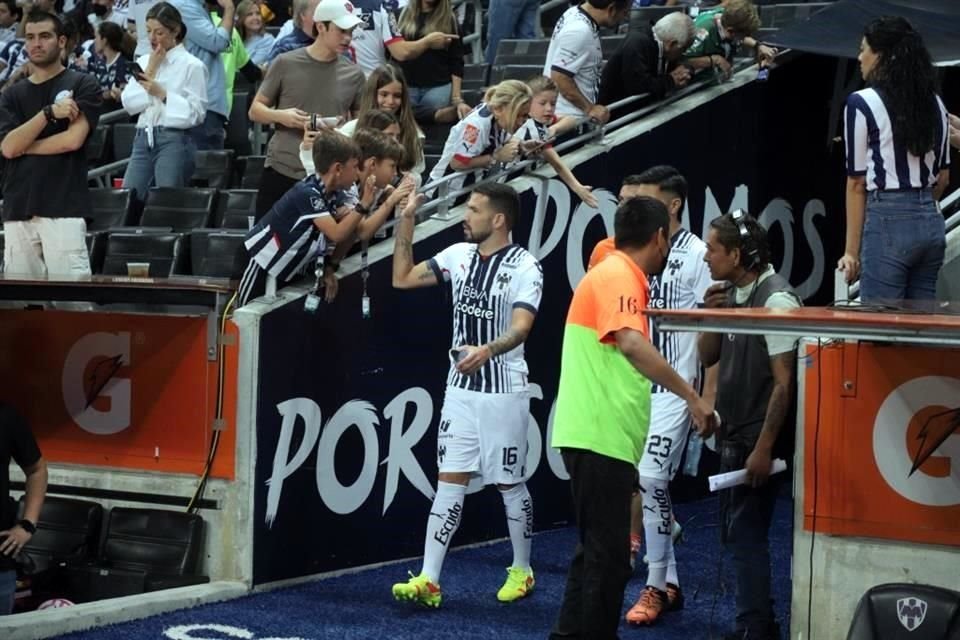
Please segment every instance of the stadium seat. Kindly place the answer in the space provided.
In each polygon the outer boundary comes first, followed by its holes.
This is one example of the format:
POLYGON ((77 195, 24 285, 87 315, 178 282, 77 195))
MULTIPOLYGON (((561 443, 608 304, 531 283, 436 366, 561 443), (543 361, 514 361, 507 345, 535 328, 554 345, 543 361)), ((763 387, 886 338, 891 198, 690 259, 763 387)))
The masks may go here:
POLYGON ((101 274, 103 266, 108 234, 104 231, 87 232, 85 239, 90 262, 90 266, 92 274, 101 274))
MULTIPOLYGON (((99 542, 104 509, 96 502, 49 496, 44 500, 37 526, 37 532, 33 535, 24 548, 24 552, 29 556, 32 574, 39 574, 55 567, 58 562, 63 561, 75 562, 93 559, 96 555, 99 542)), ((19 501, 18 513, 22 515, 25 503, 22 495, 19 501)))
POLYGON ((758 7, 762 26, 769 28, 781 28, 808 18, 828 5, 828 3, 785 3, 758 7))
POLYGON ((491 76, 490 81, 491 85, 496 84, 505 80, 513 79, 526 81, 533 77, 542 75, 543 67, 543 62, 536 64, 511 64, 501 65, 498 63, 493 65, 491 69, 491 76))
POLYGON ((87 138, 85 145, 85 150, 88 163, 91 166, 96 166, 102 162, 107 146, 111 125, 100 125, 97 126, 87 138))
POLYGON ((158 278, 166 278, 176 273, 188 273, 187 261, 189 257, 182 234, 166 231, 149 230, 144 232, 128 231, 110 233, 107 239, 102 271, 104 275, 124 276, 128 274, 127 264, 131 262, 149 262, 149 277, 158 278))
MULTIPOLYGON (((30 594, 17 604, 31 609, 48 599, 57 597, 62 587, 62 573, 67 565, 90 563, 97 555, 104 510, 100 504, 88 501, 48 496, 45 500, 37 524, 37 530, 23 549, 18 560, 18 579, 25 584, 21 591, 30 594)), ((25 501, 23 496, 19 501, 17 513, 22 517, 25 501)))
POLYGON ((112 140, 113 156, 114 161, 125 159, 130 157, 136 132, 136 125, 133 123, 117 123, 113 125, 112 140))
MULTIPOLYGON (((678 10, 682 10, 682 7, 660 7, 650 6, 632 9, 630 16, 628 31, 632 31, 647 28, 664 16, 678 10)), ((604 55, 605 60, 610 56, 604 55)))
POLYGON ((615 35, 613 36, 605 36, 601 38, 601 45, 602 55, 604 60, 609 60, 612 56, 622 45, 626 35, 615 35))
POLYGON ((425 154, 425 167, 424 176, 428 176, 439 160, 442 154, 425 154))
POLYGON ((482 64, 464 64, 464 75, 462 81, 462 89, 466 90, 481 89, 485 88, 488 84, 489 78, 490 65, 482 64))
POLYGON ((229 188, 232 175, 233 176, 234 152, 231 148, 221 150, 205 150, 197 151, 194 157, 195 168, 191 181, 191 186, 200 187, 208 187, 216 189, 222 189, 229 188))
POLYGON ((217 190, 212 188, 158 188, 154 187, 148 193, 140 225, 146 227, 168 227, 178 230, 187 230, 208 227, 212 218, 217 190))
POLYGON ((872 587, 863 595, 858 604, 846 640, 955 640, 960 637, 960 593, 943 588, 919 584, 893 583, 872 587))
POLYGON ((237 256, 242 249, 245 233, 241 231, 219 229, 215 230, 199 230, 191 233, 190 243, 191 253, 192 275, 217 278, 226 278, 239 277, 237 270, 237 256))
POLYGON ((236 157, 249 155, 252 151, 252 146, 250 140, 250 122, 248 116, 251 95, 253 95, 253 90, 245 91, 235 91, 233 95, 233 104, 227 124, 225 146, 234 151, 236 157))
POLYGON ((210 578, 198 574, 204 535, 204 521, 199 515, 163 510, 114 507, 108 516, 106 533, 98 559, 92 564, 68 567, 64 572, 67 593, 73 602, 83 602, 208 582, 210 578))
POLYGON ((99 231, 119 226, 129 226, 134 224, 131 207, 132 193, 129 189, 93 188, 89 190, 91 201, 92 214, 87 220, 87 231, 99 231))
POLYGON ((255 209, 257 193, 256 189, 237 189, 222 191, 219 195, 214 221, 214 226, 219 228, 240 229, 250 229, 250 219, 255 213, 255 209))
POLYGON ((550 41, 549 39, 503 39, 498 44, 497 51, 493 62, 494 66, 502 66, 512 64, 538 64, 541 72, 545 61, 550 41))
POLYGON ((267 156, 246 156, 237 159, 241 167, 241 179, 240 186, 244 189, 257 189, 259 188, 265 160, 267 156))
POLYGON ((440 154, 442 151, 450 132, 451 126, 444 124, 421 124, 420 126, 425 136, 423 141, 425 154, 440 154))

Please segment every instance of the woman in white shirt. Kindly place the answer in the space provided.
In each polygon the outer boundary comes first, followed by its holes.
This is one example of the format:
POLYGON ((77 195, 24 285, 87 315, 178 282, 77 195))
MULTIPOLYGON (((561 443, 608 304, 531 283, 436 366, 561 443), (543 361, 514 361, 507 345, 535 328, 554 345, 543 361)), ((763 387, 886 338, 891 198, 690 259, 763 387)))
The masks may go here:
POLYGON ((193 172, 196 148, 189 135, 190 129, 203 123, 207 105, 207 72, 202 62, 187 52, 182 43, 187 31, 179 11, 167 2, 158 2, 148 11, 146 23, 151 53, 136 60, 143 73, 134 69, 133 75, 121 94, 122 105, 129 114, 139 116, 132 152, 124 179, 124 186, 134 191, 134 197, 143 201, 150 186, 177 187, 186 186, 193 172))

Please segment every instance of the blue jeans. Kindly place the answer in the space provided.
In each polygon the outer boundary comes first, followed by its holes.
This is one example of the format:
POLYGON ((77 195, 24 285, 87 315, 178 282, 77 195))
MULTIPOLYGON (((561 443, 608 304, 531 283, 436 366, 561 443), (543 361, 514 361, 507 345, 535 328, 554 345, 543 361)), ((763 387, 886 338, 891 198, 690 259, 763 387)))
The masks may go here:
POLYGON ((937 277, 943 263, 946 243, 944 218, 937 208, 930 189, 923 190, 870 192, 868 196, 861 248, 861 300, 866 301, 935 300, 937 277))
MULTIPOLYGON (((756 489, 745 485, 723 490, 720 497, 720 514, 721 538, 725 548, 732 558, 736 582, 736 629, 738 637, 743 636, 752 640, 773 640, 776 632, 771 596, 771 578, 769 546, 769 532, 780 482, 778 476, 770 476, 766 484, 756 489)), ((724 440, 720 450, 720 473, 742 469, 755 443, 748 444, 724 440)))
POLYGON ((194 170, 195 144, 186 130, 155 127, 153 131, 153 147, 148 146, 148 136, 145 129, 138 129, 134 141, 131 155, 124 177, 124 187, 135 191, 134 197, 143 202, 150 187, 180 187, 187 186, 194 170))
POLYGON ((409 87, 410 96, 415 118, 419 123, 430 125, 436 123, 436 114, 439 109, 450 106, 452 93, 452 85, 447 84, 431 87, 409 87))
POLYGON ((532 39, 536 37, 536 24, 540 2, 536 0, 490 0, 488 15, 487 45, 485 51, 485 60, 487 64, 492 64, 495 58, 498 45, 501 39, 532 39))
POLYGON ((451 106, 452 86, 450 83, 432 87, 409 87, 411 104, 416 111, 428 110, 434 112, 444 107, 451 106))
POLYGON ((207 111, 204 122, 200 125, 189 130, 197 150, 221 150, 224 148, 225 136, 225 129, 227 118, 220 114, 212 111, 207 111))
POLYGON ((0 615, 7 615, 13 612, 14 600, 16 586, 16 571, 11 570, 9 571, 0 571, 0 615))

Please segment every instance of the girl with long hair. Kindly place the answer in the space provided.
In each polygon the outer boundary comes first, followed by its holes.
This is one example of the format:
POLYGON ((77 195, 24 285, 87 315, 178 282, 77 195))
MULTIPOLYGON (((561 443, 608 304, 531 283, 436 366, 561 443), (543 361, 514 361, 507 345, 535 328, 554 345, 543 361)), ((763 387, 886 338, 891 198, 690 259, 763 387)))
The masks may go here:
POLYGON ((275 37, 267 32, 262 12, 261 6, 252 0, 243 0, 236 8, 236 28, 244 43, 245 48, 251 60, 259 67, 264 68, 269 60, 269 53, 275 41, 275 37))
POLYGON ((847 164, 846 211, 847 223, 845 252, 838 265, 850 283, 860 274, 861 300, 933 299, 945 249, 945 224, 937 203, 949 181, 948 112, 936 91, 935 75, 930 56, 919 33, 902 17, 880 17, 867 24, 860 46, 859 63, 867 87, 848 96, 844 117, 847 164))
POLYGON ((513 136, 527 120, 533 93, 528 85, 518 80, 506 80, 488 89, 483 101, 452 129, 445 144, 441 157, 431 173, 428 181, 432 182, 457 171, 463 174, 450 182, 450 192, 461 188, 468 173, 478 174, 498 164, 506 164, 518 159, 520 152, 520 140, 513 136))
MULTIPOLYGON (((416 123, 408 85, 403 71, 392 63, 376 67, 367 79, 361 96, 359 112, 360 116, 372 110, 388 112, 395 116, 400 125, 400 142, 405 151, 404 157, 399 167, 402 172, 422 173, 424 169, 423 139, 424 135, 416 123)), ((357 121, 353 120, 340 127, 340 132, 351 136, 357 125, 357 121)))

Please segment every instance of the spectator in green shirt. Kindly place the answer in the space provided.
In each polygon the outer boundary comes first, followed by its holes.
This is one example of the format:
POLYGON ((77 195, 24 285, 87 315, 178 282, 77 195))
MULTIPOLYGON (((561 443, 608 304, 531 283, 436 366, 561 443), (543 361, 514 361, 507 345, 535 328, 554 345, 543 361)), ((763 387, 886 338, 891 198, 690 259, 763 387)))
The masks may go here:
MULTIPOLYGON (((238 71, 244 75, 250 83, 255 84, 261 79, 262 73, 259 67, 253 63, 247 52, 239 32, 234 28, 231 33, 231 39, 229 47, 221 53, 220 57, 224 67, 226 83, 226 95, 228 111, 232 111, 235 77, 238 71)), ((219 15, 211 10, 211 17, 215 26, 219 26, 221 19, 219 15)), ((215 7, 219 6, 214 0, 211 4, 208 0, 208 7, 215 7)))
POLYGON ((741 45, 753 49, 761 66, 769 63, 777 53, 776 49, 759 43, 754 37, 761 24, 757 7, 749 0, 728 0, 725 5, 702 13, 694 20, 695 34, 693 43, 684 54, 686 64, 696 70, 711 68, 719 68, 725 79, 730 77, 732 70, 732 58, 741 45))

